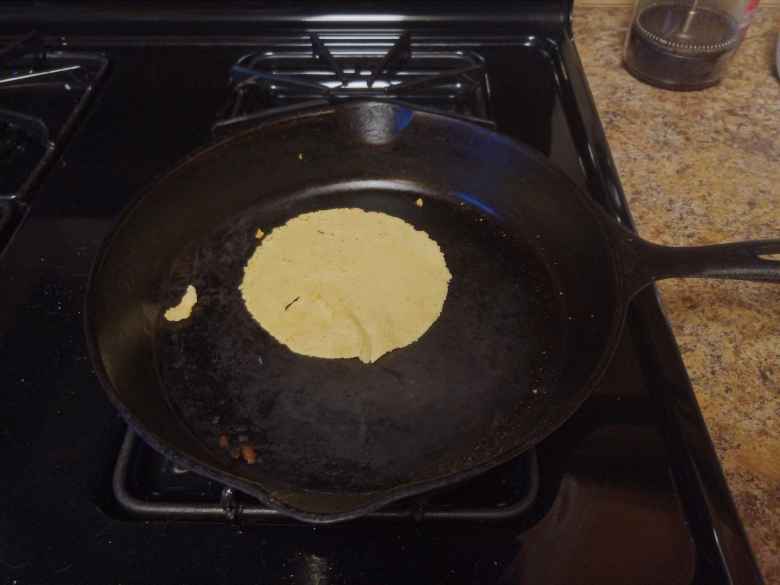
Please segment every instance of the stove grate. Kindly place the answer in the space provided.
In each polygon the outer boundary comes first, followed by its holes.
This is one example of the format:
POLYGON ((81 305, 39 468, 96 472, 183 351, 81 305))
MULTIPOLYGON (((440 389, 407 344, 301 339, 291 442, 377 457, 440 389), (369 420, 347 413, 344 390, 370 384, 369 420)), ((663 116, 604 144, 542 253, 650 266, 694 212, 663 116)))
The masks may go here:
POLYGON ((51 50, 42 36, 33 31, 0 49, 0 197, 10 199, 20 198, 26 195, 53 159, 58 149, 64 142, 80 113, 84 110, 97 82, 107 70, 108 60, 100 54, 51 50))
POLYGON ((218 135, 256 123, 261 119, 295 108, 359 98, 368 99, 405 101, 423 109, 432 109, 467 119, 494 128, 489 109, 490 89, 485 65, 480 56, 470 51, 415 49, 410 34, 403 33, 388 47, 386 41, 334 37, 326 40, 313 32, 306 39, 306 48, 271 48, 243 56, 231 67, 230 78, 233 95, 220 114, 213 131, 218 135))
MULTIPOLYGON (((150 448, 129 429, 124 439, 114 470, 112 482, 114 498, 122 512, 131 517, 143 519, 269 522, 296 522, 252 498, 195 473, 184 470, 150 448)), ((407 499, 366 515, 367 520, 459 521, 499 521, 517 518, 531 510, 539 492, 539 473, 535 449, 481 476, 452 487, 407 499)))

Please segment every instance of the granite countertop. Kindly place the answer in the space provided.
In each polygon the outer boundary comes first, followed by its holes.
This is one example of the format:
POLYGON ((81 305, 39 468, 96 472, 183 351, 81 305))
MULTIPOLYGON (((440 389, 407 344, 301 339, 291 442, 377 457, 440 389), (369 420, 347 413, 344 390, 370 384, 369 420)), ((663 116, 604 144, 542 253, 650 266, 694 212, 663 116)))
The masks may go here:
MULTIPOLYGON (((699 92, 671 92, 635 81, 621 66, 622 47, 632 12, 627 8, 575 8, 574 21, 575 38, 634 218, 643 237, 663 245, 708 244, 741 239, 780 238, 780 83, 774 73, 774 55, 780 7, 759 10, 721 85, 699 92)), ((780 585, 780 286, 725 281, 679 280, 659 284, 664 307, 671 322, 699 402, 767 585, 780 585)))

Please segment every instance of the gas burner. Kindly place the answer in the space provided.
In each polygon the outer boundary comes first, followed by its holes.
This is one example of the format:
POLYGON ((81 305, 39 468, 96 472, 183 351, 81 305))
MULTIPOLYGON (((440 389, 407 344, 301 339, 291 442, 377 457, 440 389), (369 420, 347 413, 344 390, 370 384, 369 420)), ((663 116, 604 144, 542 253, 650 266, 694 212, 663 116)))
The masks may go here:
POLYGON ((489 110, 490 89, 483 60, 477 54, 464 51, 414 50, 410 34, 404 33, 388 46, 388 40, 367 38, 331 39, 327 44, 318 34, 308 35, 307 50, 280 48, 268 49, 242 56, 231 68, 230 79, 233 95, 214 127, 217 134, 253 123, 280 110, 357 98, 385 100, 389 99, 413 102, 417 108, 432 109, 468 119, 489 127, 494 127, 489 110))
POLYGON ((44 38, 34 32, 28 34, 0 49, 0 170, 0 197, 17 198, 25 196, 50 162, 59 146, 63 143, 76 119, 93 92, 95 84, 103 75, 107 67, 107 60, 101 55, 53 50, 47 49, 44 38))

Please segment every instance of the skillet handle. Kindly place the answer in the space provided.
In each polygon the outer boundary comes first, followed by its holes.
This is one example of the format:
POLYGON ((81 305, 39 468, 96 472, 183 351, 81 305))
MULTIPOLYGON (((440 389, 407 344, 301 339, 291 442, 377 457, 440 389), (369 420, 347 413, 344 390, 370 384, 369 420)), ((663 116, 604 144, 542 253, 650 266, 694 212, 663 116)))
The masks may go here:
POLYGON ((648 242, 621 228, 617 246, 623 267, 623 276, 628 296, 632 297, 649 284, 662 279, 682 277, 729 279, 751 281, 780 283, 780 257, 774 259, 767 256, 780 253, 780 239, 747 241, 714 245, 686 247, 675 247, 658 245, 648 242))

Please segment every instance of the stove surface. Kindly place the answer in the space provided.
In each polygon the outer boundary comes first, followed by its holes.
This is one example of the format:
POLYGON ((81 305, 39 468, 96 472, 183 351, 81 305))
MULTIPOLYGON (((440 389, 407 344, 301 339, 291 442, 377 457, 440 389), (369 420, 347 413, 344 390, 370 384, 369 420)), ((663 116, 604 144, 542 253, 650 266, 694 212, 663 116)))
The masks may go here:
MULTIPOLYGON (((263 514, 220 514, 225 502, 200 517, 139 513, 116 496, 117 462, 131 465, 125 426, 103 394, 89 362, 82 333, 82 306, 89 270, 102 241, 124 207, 145 184, 213 137, 211 128, 233 98, 228 76, 235 61, 270 46, 301 50, 311 42, 307 35, 270 34, 252 39, 112 39, 71 38, 69 50, 102 50, 111 68, 64 153, 39 185, 23 224, 0 260, 0 282, 5 283, 0 315, 0 446, 5 464, 0 492, 0 575, 15 583, 193 583, 374 583, 419 582, 476 583, 761 583, 673 341, 651 289, 635 301, 617 354, 602 384, 574 417, 536 449, 533 462, 537 484, 527 491, 521 513, 500 518, 430 518, 417 514, 369 518, 332 526, 314 526, 263 514)), ((572 41, 566 37, 460 35, 456 40, 432 32, 413 36, 416 49, 463 51, 482 60, 489 85, 489 114, 497 129, 537 148, 556 163, 614 215, 630 226, 630 219, 572 41)), ((168 479, 151 473, 153 484, 129 481, 132 498, 148 502, 180 501, 181 494, 162 493, 168 479)), ((329 47, 359 35, 389 49, 398 38, 398 32, 320 32, 329 47)), ((135 465, 146 465, 155 455, 136 444, 135 465)), ((156 472, 177 473, 160 461, 150 464, 156 472)), ((203 486, 203 497, 217 497, 219 486, 203 486)), ((469 499, 480 490, 463 486, 469 499)))

